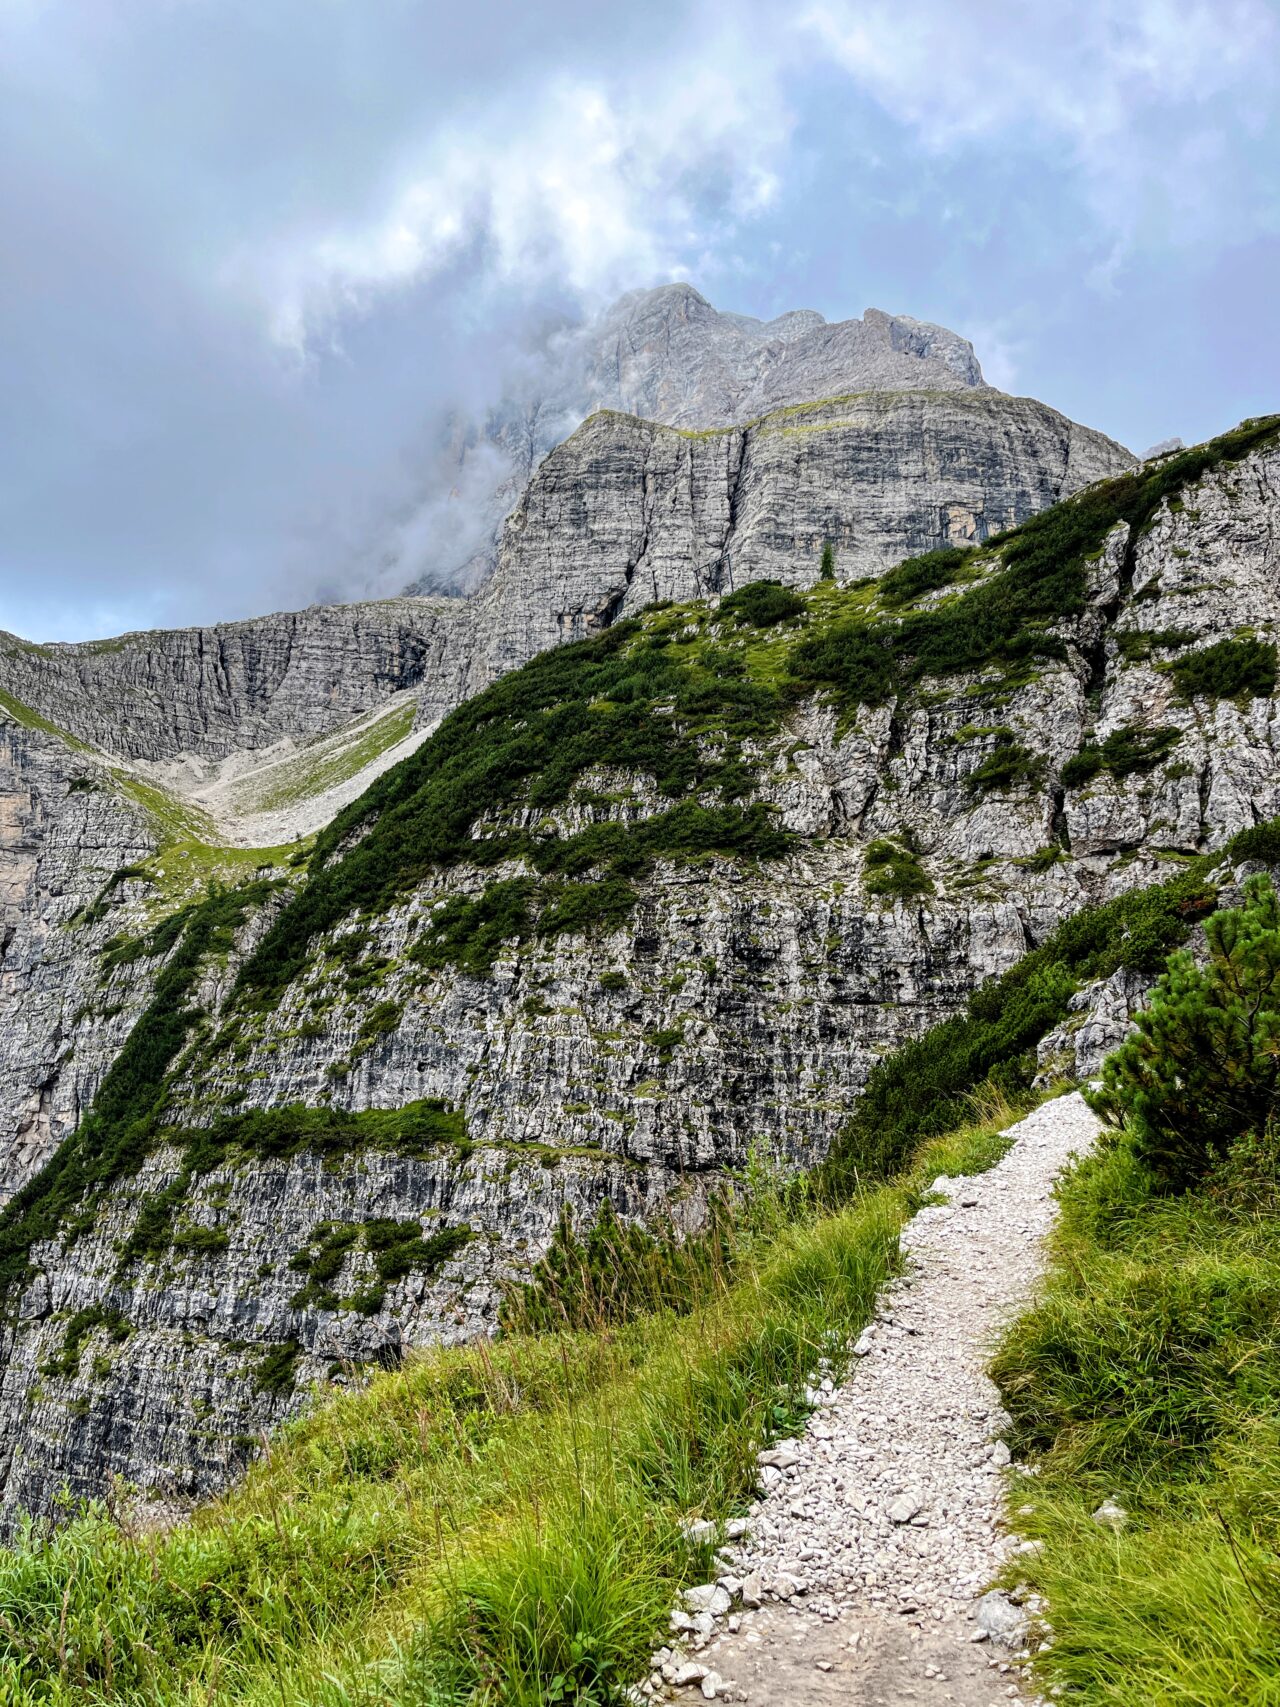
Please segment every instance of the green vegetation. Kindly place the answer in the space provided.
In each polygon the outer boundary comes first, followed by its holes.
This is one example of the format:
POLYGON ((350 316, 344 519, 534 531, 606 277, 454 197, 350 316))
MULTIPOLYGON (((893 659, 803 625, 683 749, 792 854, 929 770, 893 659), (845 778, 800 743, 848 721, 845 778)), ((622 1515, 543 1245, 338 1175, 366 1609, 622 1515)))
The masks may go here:
POLYGON ((1176 628, 1156 631, 1133 628, 1116 629, 1115 636, 1121 656, 1125 661, 1134 663, 1144 661, 1155 651, 1166 651, 1179 650, 1193 643, 1197 637, 1196 631, 1176 628))
POLYGON ((722 599, 717 612, 717 620, 732 619, 738 627, 769 628, 804 615, 807 609, 805 601, 798 593, 772 580, 762 580, 747 583, 722 599))
POLYGON ((904 833, 895 840, 878 839, 867 845, 864 856, 864 886, 869 895, 903 900, 933 893, 933 884, 920 861, 909 833, 904 833))
POLYGON ((836 557, 833 543, 829 539, 823 543, 820 561, 819 580, 827 582, 834 581, 836 568, 836 557))
MULTIPOLYGON (((616 880, 604 898, 605 923, 615 921, 628 901, 617 883, 645 873, 657 858, 695 860, 718 854, 772 859, 790 846, 763 807, 710 806, 690 798, 699 792, 741 788, 741 742, 774 731, 782 712, 778 692, 752 680, 737 654, 677 644, 678 621, 669 630, 625 621, 598 638, 544 653, 451 713, 433 737, 336 818, 317 841, 306 887, 275 923, 241 973, 239 988, 247 1000, 269 1001, 299 972, 314 938, 354 911, 377 911, 440 869, 523 859, 545 879, 602 878, 616 880), (584 774, 598 766, 649 777, 677 805, 634 824, 604 821, 574 835, 501 827, 504 817, 523 805, 546 813, 568 800, 584 774), (353 831, 369 832, 339 857, 353 831), (470 833, 478 818, 486 823, 483 836, 470 833)), ((420 958, 429 965, 455 958, 476 969, 489 964, 507 926, 513 936, 575 928, 593 922, 591 898, 534 879, 502 879, 487 898, 450 898, 423 940, 420 958)))
MULTIPOLYGON (((548 1294, 548 1330, 561 1302, 594 1325, 539 1333, 514 1325, 498 1343, 433 1349, 363 1387, 333 1394, 308 1418, 287 1426, 242 1484, 169 1532, 144 1536, 95 1507, 57 1530, 21 1534, 0 1559, 0 1690, 15 1707, 183 1707, 216 1699, 227 1707, 376 1707, 440 1701, 558 1702, 606 1707, 636 1675, 664 1631, 672 1598, 687 1583, 705 1580, 709 1549, 691 1546, 681 1532, 690 1515, 731 1516, 751 1499, 759 1442, 793 1429, 805 1413, 803 1393, 821 1359, 836 1367, 895 1262, 897 1229, 938 1171, 973 1171, 996 1160, 1009 1110, 929 1148, 897 1185, 882 1188, 830 1214, 794 1195, 758 1194, 728 1269, 707 1261, 687 1271, 684 1285, 636 1282, 628 1307, 597 1309, 566 1280, 554 1302, 548 1294)), ((301 1348, 295 1340, 259 1352, 250 1368, 261 1391, 285 1395, 294 1387, 301 1348)))
POLYGON ((882 603, 890 609, 897 609, 916 600, 926 593, 951 585, 959 578, 972 556, 968 549, 949 547, 935 550, 923 555, 905 560, 880 578, 876 587, 882 603))
POLYGON ((50 721, 5 690, 0 688, 0 711, 22 727, 53 736, 73 750, 87 752, 92 751, 91 746, 50 721))
POLYGON ((1276 1468, 1280 1451, 1280 1143, 1275 1127, 1273 1040, 1279 1028, 1280 911, 1268 883, 1254 879, 1240 912, 1215 914, 1206 924, 1210 963, 1202 973, 1176 955, 1134 1039, 1108 1064, 1103 1104, 1125 1123, 1063 1181, 1050 1280, 1038 1303, 1011 1328, 994 1363, 1018 1451, 1039 1456, 1039 1474, 1019 1489, 1031 1507, 1018 1526, 1045 1544, 1038 1556, 1018 1558, 1018 1573, 1050 1598, 1054 1641, 1037 1660, 1045 1683, 1081 1702, 1140 1707, 1155 1699, 1182 1707, 1216 1707, 1280 1699, 1280 1509, 1276 1468), (1104 1499, 1118 1500, 1128 1519, 1119 1534, 1100 1527, 1091 1516, 1104 1499))
POLYGON ((1036 786, 1044 771, 1043 759, 1006 733, 998 736, 992 752, 965 778, 964 785, 967 792, 980 799, 991 793, 1007 794, 1019 788, 1036 786))
POLYGON ((1199 1184, 1242 1135, 1265 1132, 1280 1111, 1280 906, 1269 879, 1259 876, 1247 880, 1243 908, 1216 912, 1204 923, 1209 959, 1202 969, 1186 951, 1172 955, 1134 1032, 1107 1061, 1098 1107, 1131 1132, 1133 1155, 1162 1189, 1183 1190, 1199 1184))
POLYGON ((1221 699, 1270 697, 1274 692, 1276 677, 1276 649, 1274 645, 1249 638, 1241 640, 1225 640, 1176 660, 1167 667, 1181 695, 1188 699, 1199 697, 1221 699))
POLYGON ((1105 906, 1083 911, 1063 922, 1041 946, 1021 959, 1008 973, 981 986, 970 998, 964 1011, 889 1055, 873 1069, 855 1110, 817 1174, 825 1191, 839 1197, 867 1178, 882 1178, 898 1167, 919 1141, 962 1123, 974 1093, 988 1086, 1013 1096, 1024 1092, 1033 1075, 1035 1043, 1068 1015, 1070 998, 1082 982, 1107 976, 1121 965, 1154 972, 1184 939, 1192 922, 1210 911, 1214 899, 1203 867, 1197 864, 1165 884, 1130 893, 1105 906))
POLYGON ((1181 730, 1166 726, 1148 729, 1130 725, 1115 730, 1100 743, 1087 743, 1062 767, 1061 779, 1066 788, 1080 788, 1102 772, 1120 778, 1133 773, 1145 773, 1156 767, 1181 738, 1181 730))
POLYGON ((74 1377, 78 1372, 80 1360, 86 1343, 99 1330, 105 1331, 110 1341, 116 1344, 123 1343, 132 1331, 130 1324, 121 1312, 113 1307, 98 1304, 83 1308, 75 1313, 68 1322, 62 1347, 57 1357, 46 1362, 40 1371, 44 1375, 56 1378, 74 1377))
POLYGON ((156 980, 153 997, 103 1080, 91 1111, 40 1172, 18 1191, 0 1213, 0 1289, 9 1290, 26 1275, 31 1247, 36 1241, 55 1237, 79 1204, 116 1178, 136 1171, 153 1140, 170 1070, 201 1016, 188 1002, 207 956, 227 952, 249 908, 265 900, 271 885, 262 881, 234 891, 214 890, 187 915, 180 942, 156 980))
POLYGON ((259 1391, 279 1396, 283 1396, 292 1392, 296 1379, 296 1363, 302 1349, 297 1341, 290 1340, 268 1348, 260 1355, 253 1372, 254 1387, 259 1391))
POLYGON ((427 1236, 418 1220, 382 1218, 361 1223, 325 1221, 314 1227, 307 1247, 292 1258, 289 1267, 305 1277, 304 1284, 290 1300, 293 1309, 315 1308, 332 1311, 344 1306, 372 1316, 382 1307, 387 1287, 413 1271, 430 1278, 472 1238, 469 1227, 442 1228, 427 1236), (360 1249, 372 1256, 374 1278, 351 1297, 342 1300, 333 1284, 351 1254, 360 1249))
POLYGON ((235 790, 240 810, 258 812, 274 811, 314 797, 352 778, 410 735, 417 709, 416 701, 411 698, 308 744, 302 751, 242 779, 235 790))

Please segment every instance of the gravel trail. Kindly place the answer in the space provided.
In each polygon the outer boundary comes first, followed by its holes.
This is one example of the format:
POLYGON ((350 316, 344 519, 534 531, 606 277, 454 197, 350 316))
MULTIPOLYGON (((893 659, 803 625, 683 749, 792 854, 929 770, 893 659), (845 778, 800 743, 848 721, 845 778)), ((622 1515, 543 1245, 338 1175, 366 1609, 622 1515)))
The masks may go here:
POLYGON ((1052 1182, 1071 1154, 1089 1149, 1100 1126, 1078 1093, 1047 1102, 1009 1130, 1015 1144, 995 1168, 976 1177, 939 1182, 950 1202, 920 1210, 902 1234, 907 1271, 886 1286, 844 1386, 827 1391, 799 1440, 777 1443, 761 1457, 761 1494, 742 1536, 723 1552, 719 1589, 692 1590, 645 1694, 675 1686, 752 1703, 891 1707, 899 1701, 981 1707, 1023 1697, 1016 1680, 1026 1609, 984 1591, 1006 1558, 1021 1545, 1004 1521, 1007 1449, 995 1439, 1006 1419, 984 1368, 1000 1328, 1028 1297, 1043 1261, 1040 1243, 1053 1218, 1052 1182))

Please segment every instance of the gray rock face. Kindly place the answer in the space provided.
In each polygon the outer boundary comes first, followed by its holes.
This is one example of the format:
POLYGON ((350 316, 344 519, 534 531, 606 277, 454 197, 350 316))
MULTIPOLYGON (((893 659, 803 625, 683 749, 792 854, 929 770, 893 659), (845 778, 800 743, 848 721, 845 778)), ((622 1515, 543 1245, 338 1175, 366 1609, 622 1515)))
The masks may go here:
POLYGON ((627 293, 598 322, 556 338, 550 351, 524 375, 512 378, 508 395, 479 424, 454 420, 446 456, 452 486, 471 513, 462 523, 451 513, 449 534, 440 536, 436 561, 407 589, 412 592, 473 590, 494 572, 503 522, 543 458, 587 417, 600 410, 620 411, 671 426, 702 429, 741 424, 787 404, 872 390, 930 389, 937 391, 983 386, 980 367, 969 342, 938 326, 869 308, 860 319, 829 323, 814 310, 796 310, 768 322, 717 310, 687 283, 627 293))
POLYGON ((129 760, 168 760, 184 754, 212 759, 265 747, 287 735, 297 741, 327 733, 405 688, 423 687, 426 702, 456 703, 459 689, 454 676, 460 654, 453 638, 466 614, 450 601, 399 599, 361 605, 322 607, 212 627, 130 634, 112 641, 39 646, 0 634, 0 684, 25 705, 96 748, 129 760))
POLYGON ((148 979, 128 976, 110 990, 99 985, 99 954, 123 918, 134 916, 144 885, 126 880, 111 887, 97 919, 84 917, 116 873, 153 853, 157 842, 145 814, 103 784, 98 770, 56 737, 0 717, 0 1039, 0 1200, 6 1197, 39 1167, 74 1128, 145 1002, 148 979))
POLYGON ((991 392, 957 389, 950 392, 873 393, 786 409, 742 429, 690 434, 614 413, 595 416, 546 459, 506 526, 497 571, 478 603, 473 687, 563 640, 579 638, 656 600, 702 598, 763 577, 806 586, 816 580, 825 541, 835 546, 840 580, 877 576, 907 557, 942 546, 983 540, 1095 480, 1134 466, 1124 449, 1040 404, 991 392))
MULTIPOLYGON (((0 1341, 0 1511, 43 1505, 65 1479, 78 1492, 98 1491, 117 1470, 145 1487, 192 1498, 219 1485, 247 1449, 238 1439, 300 1403, 305 1382, 334 1365, 394 1357, 414 1342, 472 1333, 491 1322, 502 1284, 545 1249, 563 1205, 588 1218, 607 1197, 626 1216, 670 1206, 692 1223, 710 1191, 756 1144, 790 1164, 820 1155, 845 1117, 879 1055, 953 1011, 1075 908, 1153 880, 1168 870, 1168 856, 1217 846, 1227 835, 1280 810, 1280 742, 1274 700, 1179 702, 1141 641, 1176 628, 1195 633, 1189 647, 1276 625, 1280 450, 1222 466, 1163 508, 1138 541, 1119 528, 1091 571, 1090 606, 1061 623, 1065 657, 1039 664, 1033 677, 1002 693, 999 678, 939 680, 909 705, 862 710, 846 729, 819 699, 801 704, 763 750, 757 791, 802 840, 788 861, 766 867, 661 867, 644 884, 637 912, 611 935, 563 938, 509 949, 487 977, 422 969, 404 954, 425 912, 441 894, 477 889, 517 867, 436 877, 366 921, 377 981, 358 990, 318 957, 273 1009, 243 1026, 232 1051, 197 1051, 171 1092, 169 1115, 180 1125, 207 1122, 211 1110, 327 1101, 353 1110, 439 1096, 463 1111, 471 1147, 421 1161, 370 1153, 323 1167, 313 1156, 248 1160, 198 1178, 182 1213, 195 1225, 225 1235, 220 1248, 137 1261, 120 1272, 118 1253, 146 1198, 175 1179, 170 1151, 150 1156, 138 1178, 118 1181, 80 1236, 37 1246, 33 1274, 0 1341), (412 1274, 391 1285, 373 1313, 290 1304, 300 1281, 290 1264, 322 1221, 414 1217, 425 1228, 467 1225, 473 1239, 428 1282, 412 1274), (1098 774, 1070 790, 1061 767, 1084 744, 1139 720, 1176 729, 1164 759, 1141 773, 1098 774), (934 893, 909 901, 876 900, 865 891, 867 842, 910 829, 934 893), (1021 779, 986 793, 969 784, 1002 742, 1024 746, 1040 763, 1021 779), (132 1326, 122 1343, 103 1326, 67 1352, 68 1321, 85 1308, 120 1311, 132 1326), (269 1353, 296 1346, 279 1392, 259 1380, 269 1353), (392 1027, 361 1043, 373 1007, 395 1009, 392 1027), (1070 853, 1039 860, 1069 830, 1070 853)), ((560 488, 562 526, 590 541, 600 469, 560 488)), ((144 957, 113 972, 104 994, 136 1011, 157 967, 144 957)), ((479 604, 475 645, 537 650, 527 626, 513 635, 491 604, 479 604)), ((101 1072, 115 1043, 95 1043, 81 1021, 69 1026, 75 1071, 101 1072)), ((533 578, 540 558, 511 543, 526 588, 571 587, 576 547, 552 566, 557 582, 533 578)), ((598 776, 636 815, 654 810, 653 791, 631 777, 598 776)), ((200 995, 215 1025, 236 965, 211 966, 200 995)), ((777 564, 785 579, 812 575, 813 559, 786 575, 782 545, 761 543, 755 562, 777 564)), ((25 897, 53 891, 10 885, 27 931, 42 903, 25 897)), ((106 822, 82 833, 115 837, 107 857, 127 854, 127 825, 106 822)), ((23 825, 13 847, 35 846, 33 807, 6 808, 23 825)), ((339 1291, 367 1280, 368 1256, 351 1254, 339 1291)), ((549 551, 556 536, 550 495, 537 528, 549 551)), ((33 736, 11 764, 49 763, 33 736)), ((731 532, 764 512, 739 504, 731 532)), ((42 785, 50 813, 58 799, 55 773, 42 785)), ((611 575, 621 533, 601 560, 611 575)))
POLYGON ((687 283, 627 294, 584 339, 586 415, 598 409, 616 409, 670 425, 699 429, 741 423, 785 405, 854 391, 982 387, 983 377, 971 343, 942 327, 868 308, 863 317, 830 324, 814 310, 795 310, 768 322, 717 310, 687 283))

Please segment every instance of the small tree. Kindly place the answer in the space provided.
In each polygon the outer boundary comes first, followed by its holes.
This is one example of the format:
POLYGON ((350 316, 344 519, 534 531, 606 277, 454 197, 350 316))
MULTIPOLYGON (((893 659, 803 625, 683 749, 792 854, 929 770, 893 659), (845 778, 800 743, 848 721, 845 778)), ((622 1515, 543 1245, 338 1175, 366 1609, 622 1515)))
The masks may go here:
POLYGON ((821 555, 820 572, 820 580, 831 581, 835 579, 835 551, 831 540, 826 540, 823 546, 821 555))
POLYGON ((1132 1034, 1107 1061, 1093 1106, 1132 1133, 1136 1153, 1168 1191, 1181 1191, 1195 1185, 1245 1136, 1260 1134, 1280 1108, 1280 903, 1268 878, 1258 876, 1247 880, 1243 908, 1216 912, 1204 923, 1210 959, 1202 970, 1185 950, 1173 954, 1132 1034))

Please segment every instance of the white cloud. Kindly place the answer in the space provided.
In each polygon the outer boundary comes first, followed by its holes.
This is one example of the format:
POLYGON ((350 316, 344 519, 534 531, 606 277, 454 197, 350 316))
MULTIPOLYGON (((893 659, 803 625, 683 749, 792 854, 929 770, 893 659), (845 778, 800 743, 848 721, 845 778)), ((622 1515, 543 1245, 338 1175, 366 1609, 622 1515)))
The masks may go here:
POLYGON ((1078 181, 1083 209, 1108 260, 1095 268, 1094 285, 1105 290, 1141 236, 1178 244, 1230 229, 1241 205, 1265 222, 1267 194, 1232 177, 1223 131, 1260 126, 1274 102, 1280 33, 1270 0, 1085 0, 1073 7, 993 0, 822 0, 794 13, 746 0, 731 14, 716 0, 698 0, 675 46, 599 79, 560 77, 401 148, 364 214, 337 211, 323 227, 289 231, 231 258, 222 280, 249 299, 278 345, 302 355, 339 344, 344 320, 366 313, 384 297, 465 263, 478 279, 533 293, 548 284, 592 304, 638 284, 693 275, 709 254, 730 265, 743 229, 785 197, 794 123, 815 73, 844 72, 858 97, 878 103, 929 154, 968 150, 1026 153, 1078 181))
POLYGON ((973 0, 968 4, 820 0, 800 18, 816 45, 931 152, 943 153, 968 144, 995 143, 1012 150, 1043 151, 1080 176, 1092 211, 1108 232, 1130 233, 1140 223, 1157 229, 1161 238, 1193 241, 1227 214, 1222 197, 1223 126, 1250 128, 1273 105, 1280 76, 1280 25, 1270 0, 1092 0, 1072 6, 1027 4, 1024 0, 973 0))
POLYGON ((696 65, 675 66, 666 81, 554 82, 514 124, 510 112, 488 111, 469 130, 440 132, 402 163, 395 183, 371 218, 307 233, 290 233, 270 249, 240 253, 225 268, 224 279, 266 309, 275 341, 300 353, 327 337, 345 315, 364 312, 384 293, 439 273, 475 244, 482 247, 487 270, 498 281, 552 282, 588 299, 611 296, 644 280, 684 276, 690 256, 717 231, 758 214, 775 200, 790 122, 777 79, 767 60, 740 53, 731 39, 722 38, 696 65))

